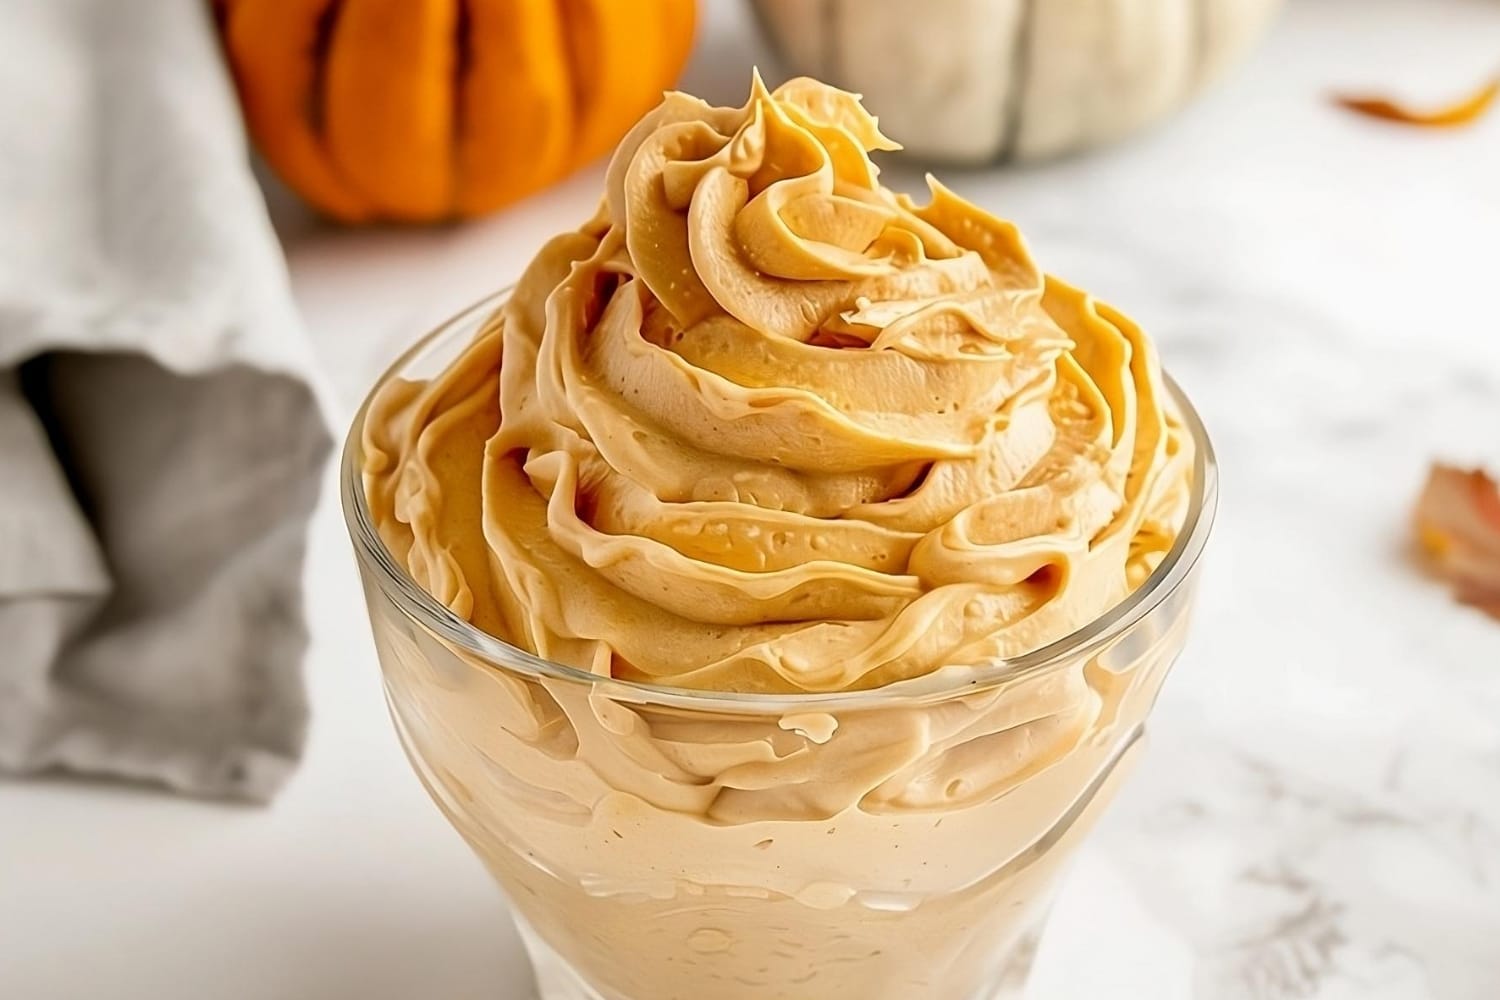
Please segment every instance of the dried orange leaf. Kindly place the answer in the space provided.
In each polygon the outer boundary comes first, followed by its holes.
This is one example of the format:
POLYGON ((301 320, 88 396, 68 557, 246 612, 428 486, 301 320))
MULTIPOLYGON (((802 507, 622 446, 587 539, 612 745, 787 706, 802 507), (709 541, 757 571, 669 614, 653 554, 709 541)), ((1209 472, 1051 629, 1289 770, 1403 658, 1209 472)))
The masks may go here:
POLYGON ((1496 77, 1471 95, 1454 104, 1434 110, 1416 110, 1386 98, 1335 95, 1334 99, 1337 104, 1355 112, 1384 120, 1425 127, 1455 127, 1470 124, 1484 115, 1500 96, 1500 77, 1496 77))
POLYGON ((1452 585, 1456 597, 1500 618, 1500 486, 1481 470, 1465 470, 1435 463, 1415 508, 1415 528, 1418 542, 1433 570, 1452 585))

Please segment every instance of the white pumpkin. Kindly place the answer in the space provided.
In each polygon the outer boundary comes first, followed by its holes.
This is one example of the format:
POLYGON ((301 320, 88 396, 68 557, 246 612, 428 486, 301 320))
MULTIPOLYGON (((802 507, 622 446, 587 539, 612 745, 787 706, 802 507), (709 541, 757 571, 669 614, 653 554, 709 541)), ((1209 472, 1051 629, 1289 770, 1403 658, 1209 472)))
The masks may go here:
POLYGON ((864 96, 866 106, 879 115, 883 131, 917 154, 946 161, 976 163, 999 159, 1036 160, 1115 140, 1173 112, 1246 51, 1259 36, 1283 0, 924 0, 752 0, 769 38, 793 73, 814 76, 864 96))

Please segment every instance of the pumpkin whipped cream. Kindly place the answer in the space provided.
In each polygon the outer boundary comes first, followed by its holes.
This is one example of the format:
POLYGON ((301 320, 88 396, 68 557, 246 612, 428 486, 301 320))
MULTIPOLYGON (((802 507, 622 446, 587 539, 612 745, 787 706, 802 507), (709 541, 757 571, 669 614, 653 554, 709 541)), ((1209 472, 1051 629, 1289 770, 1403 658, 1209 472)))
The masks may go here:
POLYGON ((429 381, 390 380, 371 399, 360 447, 367 504, 385 545, 422 588, 478 629, 546 659, 604 677, 687 690, 788 696, 898 686, 868 708, 756 711, 753 702, 693 709, 613 697, 580 682, 513 674, 378 610, 373 614, 397 724, 432 794, 508 889, 532 943, 595 992, 609 1000, 989 997, 1019 961, 1057 864, 1104 798, 1183 639, 1185 603, 1108 663, 1100 656, 962 691, 974 669, 1037 649, 1097 619, 1143 582, 1172 546, 1189 508, 1194 443, 1166 392, 1152 345, 1126 317, 1037 269, 1016 230, 933 181, 925 204, 881 187, 869 153, 895 148, 853 96, 804 78, 768 92, 757 77, 745 106, 725 109, 673 92, 620 142, 596 217, 546 244, 502 306, 447 369, 429 381))

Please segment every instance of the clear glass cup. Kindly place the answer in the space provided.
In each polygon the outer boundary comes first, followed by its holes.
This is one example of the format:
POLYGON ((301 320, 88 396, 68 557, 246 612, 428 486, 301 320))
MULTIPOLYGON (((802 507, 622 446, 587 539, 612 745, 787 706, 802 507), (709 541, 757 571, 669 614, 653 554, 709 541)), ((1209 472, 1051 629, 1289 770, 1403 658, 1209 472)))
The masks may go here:
MULTIPOLYGON (((362 407, 343 453, 341 496, 367 599, 392 719, 416 772, 438 805, 504 888, 532 960, 543 1000, 993 1000, 1020 995, 1058 876, 1141 749, 1144 725, 1165 675, 1182 648, 1218 490, 1212 447, 1195 412, 1173 383, 1171 389, 1196 442, 1191 505, 1176 545, 1146 582, 1117 607, 1067 638, 1025 656, 962 674, 847 694, 774 696, 687 691, 603 678, 543 660, 474 629, 421 590, 383 546, 366 506, 361 471, 362 407)), ((435 375, 473 338, 504 297, 502 292, 468 309, 420 341, 381 380, 435 375)))

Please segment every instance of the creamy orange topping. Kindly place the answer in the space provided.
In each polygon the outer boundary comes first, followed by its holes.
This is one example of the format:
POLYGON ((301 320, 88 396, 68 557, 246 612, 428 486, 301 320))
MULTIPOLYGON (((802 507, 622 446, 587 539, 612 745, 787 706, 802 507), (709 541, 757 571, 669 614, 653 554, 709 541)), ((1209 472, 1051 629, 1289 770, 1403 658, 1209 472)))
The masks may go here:
POLYGON ((475 626, 551 660, 626 679, 725 691, 823 692, 866 688, 1021 654, 1064 636, 1103 613, 1143 580, 1171 546, 1187 505, 1192 445, 1166 396, 1154 349, 1129 319, 1037 269, 1016 229, 933 182, 926 205, 881 187, 869 153, 894 148, 853 96, 804 78, 768 92, 757 79, 743 108, 719 108, 675 92, 633 129, 612 158, 602 208, 584 227, 549 241, 478 340, 431 382, 390 382, 373 401, 363 438, 367 495, 382 536, 421 586, 475 626))

